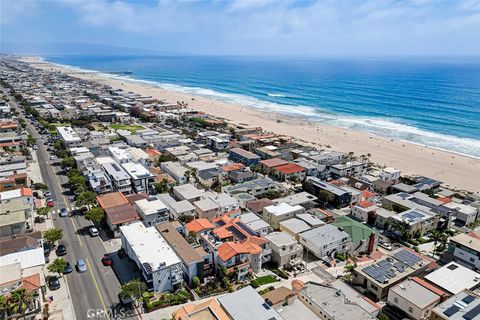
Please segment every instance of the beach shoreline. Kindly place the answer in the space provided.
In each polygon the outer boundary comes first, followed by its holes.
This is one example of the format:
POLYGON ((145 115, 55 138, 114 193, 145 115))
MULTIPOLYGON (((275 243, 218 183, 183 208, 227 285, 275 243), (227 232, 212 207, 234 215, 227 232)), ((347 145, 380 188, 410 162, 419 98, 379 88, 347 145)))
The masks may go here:
MULTIPOLYGON (((421 174, 442 181, 448 186, 475 192, 480 192, 480 159, 413 143, 383 137, 324 124, 299 117, 295 117, 232 104, 221 101, 172 90, 167 90, 149 83, 125 78, 108 77, 95 74, 89 75, 77 75, 72 76, 110 86, 114 88, 134 92, 170 103, 181 101, 187 102, 190 108, 204 112, 233 124, 254 127, 260 126, 265 130, 278 134, 292 137, 305 144, 309 144, 329 150, 335 150, 345 152, 353 152, 357 156, 370 154, 371 161, 383 165, 400 169, 403 174, 421 174)), ((50 63, 39 57, 28 57, 21 60, 35 67, 52 71, 64 72, 72 69, 77 71, 81 68, 71 68, 57 64, 50 63)))

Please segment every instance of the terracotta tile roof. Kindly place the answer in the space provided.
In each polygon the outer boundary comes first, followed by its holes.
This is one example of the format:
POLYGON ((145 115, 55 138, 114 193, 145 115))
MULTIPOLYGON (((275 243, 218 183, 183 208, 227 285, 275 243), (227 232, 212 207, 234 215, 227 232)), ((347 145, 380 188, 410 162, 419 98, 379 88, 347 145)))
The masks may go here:
POLYGON ((219 229, 214 229, 213 232, 218 238, 223 239, 224 239, 228 238, 233 237, 233 233, 228 230, 225 228, 217 228, 219 229))
POLYGON ((226 172, 234 171, 243 169, 244 167, 245 169, 245 165, 244 165, 240 163, 233 163, 235 164, 226 165, 222 167, 222 170, 226 172))
POLYGON ((226 261, 235 256, 241 254, 260 254, 262 250, 258 245, 252 243, 246 242, 242 243, 226 242, 218 247, 218 257, 224 261, 226 261))
POLYGON ((113 193, 109 193, 102 195, 97 196, 97 200, 100 205, 104 210, 110 208, 123 205, 130 203, 129 202, 123 193, 119 192, 111 192, 113 193))
POLYGON ((302 290, 305 286, 304 282, 302 280, 298 279, 293 279, 291 283, 292 289, 298 292, 302 290))
POLYGON ((365 209, 365 208, 369 208, 369 207, 373 206, 373 203, 368 201, 362 201, 357 204, 357 205, 365 209))
POLYGON ((305 168, 296 164, 291 163, 289 164, 288 164, 280 166, 274 168, 274 170, 278 171, 284 174, 290 174, 304 172, 305 170, 305 168))
POLYGON ((437 198, 437 200, 442 202, 446 204, 446 203, 450 203, 452 200, 450 198, 446 197, 441 197, 437 198))
POLYGON ((33 196, 33 192, 32 189, 28 188, 22 188, 21 192, 22 196, 26 196, 30 197, 33 196))
POLYGON ((366 199, 374 197, 376 194, 371 192, 367 190, 363 190, 362 192, 362 196, 366 199))
POLYGON ((283 159, 279 158, 270 158, 272 159, 268 159, 260 161, 260 163, 266 167, 271 168, 272 168, 289 164, 289 162, 283 159))
POLYGON ((194 319, 196 315, 199 315, 199 319, 210 320, 208 319, 223 320, 229 320, 230 318, 221 307, 216 299, 211 299, 195 305, 196 304, 187 304, 174 311, 172 314, 173 319, 178 320, 187 320, 191 318, 194 319))
POLYGON ((113 225, 121 224, 124 223, 137 220, 141 220, 134 208, 128 203, 123 205, 122 205, 105 209, 105 212, 108 217, 108 218, 113 225))
POLYGON ((21 281, 21 285, 16 289, 24 289, 28 292, 32 292, 37 290, 40 289, 41 285, 41 279, 39 273, 35 274, 18 279, 4 283, 0 284, 1 287, 7 287, 11 284, 17 283, 17 282, 21 281))
POLYGON ((206 229, 213 229, 215 228, 213 224, 207 219, 195 219, 189 222, 190 223, 185 224, 185 228, 190 232, 194 232, 196 233, 206 229))
POLYGON ((411 278, 411 279, 422 286, 441 297, 445 297, 445 296, 449 295, 449 294, 429 283, 424 280, 417 277, 416 277, 411 278))
POLYGON ((148 147, 145 151, 149 156, 153 157, 161 155, 161 152, 155 149, 149 148, 148 147))

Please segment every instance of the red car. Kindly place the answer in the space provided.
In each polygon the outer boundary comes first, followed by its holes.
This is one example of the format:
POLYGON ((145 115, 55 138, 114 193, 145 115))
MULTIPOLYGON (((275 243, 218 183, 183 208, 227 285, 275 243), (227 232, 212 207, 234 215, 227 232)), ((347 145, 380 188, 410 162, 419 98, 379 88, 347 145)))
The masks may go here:
POLYGON ((110 266, 114 263, 113 262, 112 258, 108 256, 104 256, 101 260, 102 264, 105 266, 110 266))
POLYGON ((54 206, 54 202, 51 200, 47 202, 47 206, 49 207, 53 207, 54 206))

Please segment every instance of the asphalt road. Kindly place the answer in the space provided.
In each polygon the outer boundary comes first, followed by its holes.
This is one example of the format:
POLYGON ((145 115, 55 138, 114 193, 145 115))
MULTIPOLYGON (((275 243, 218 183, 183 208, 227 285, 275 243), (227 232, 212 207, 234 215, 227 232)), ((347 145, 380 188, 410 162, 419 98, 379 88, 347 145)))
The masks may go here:
MULTIPOLYGON (((89 237, 87 228, 93 224, 82 216, 74 216, 62 218, 54 213, 53 218, 56 227, 63 229, 63 239, 59 241, 66 246, 68 254, 63 257, 74 266, 78 258, 83 258, 87 266, 88 271, 84 273, 79 273, 75 270, 70 274, 65 276, 68 284, 77 320, 91 318, 94 312, 97 316, 95 318, 112 319, 116 318, 114 309, 117 310, 118 299, 117 294, 120 290, 120 283, 110 267, 102 266, 101 259, 106 252, 104 248, 100 237, 89 237)), ((68 180, 66 176, 62 175, 60 166, 50 163, 50 156, 44 144, 42 137, 31 124, 29 119, 24 118, 27 124, 27 131, 36 139, 38 147, 37 153, 39 164, 44 182, 48 186, 55 204, 54 209, 67 208, 71 213, 74 206, 73 197, 66 184, 68 180)), ((20 111, 12 96, 9 96, 13 107, 20 111)))

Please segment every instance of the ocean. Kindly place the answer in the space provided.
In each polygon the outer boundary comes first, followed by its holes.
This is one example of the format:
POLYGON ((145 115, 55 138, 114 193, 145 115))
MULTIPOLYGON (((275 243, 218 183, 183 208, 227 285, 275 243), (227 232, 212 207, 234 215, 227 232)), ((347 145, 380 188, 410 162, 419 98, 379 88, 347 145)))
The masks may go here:
POLYGON ((480 158, 480 60, 468 58, 327 59, 252 57, 138 56, 51 56, 44 58, 51 62, 90 70, 109 71, 132 71, 131 79, 142 81, 164 88, 224 101, 252 108, 306 118, 326 124, 423 145, 480 158))

